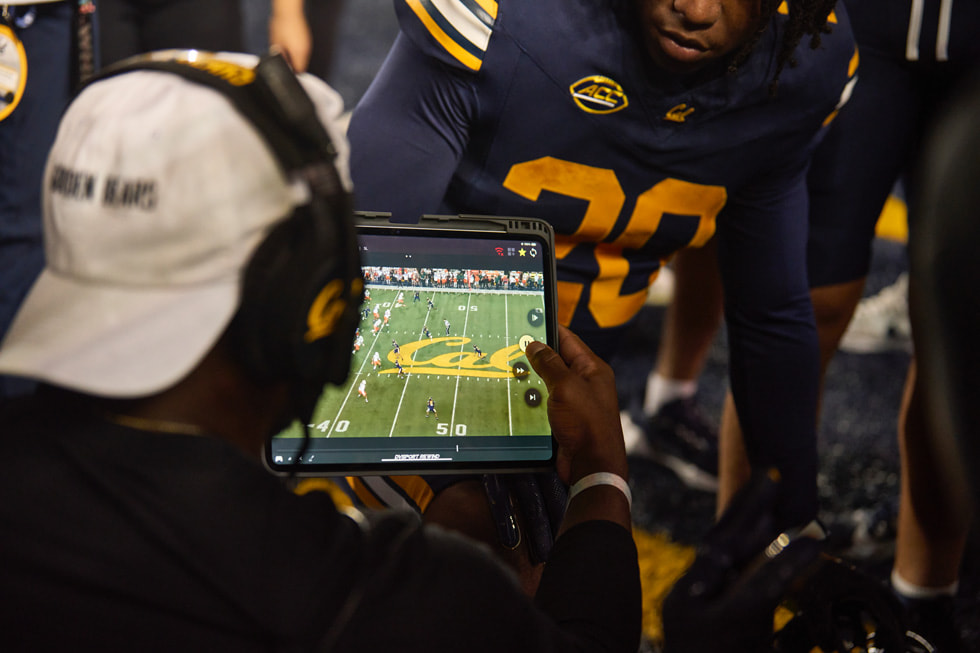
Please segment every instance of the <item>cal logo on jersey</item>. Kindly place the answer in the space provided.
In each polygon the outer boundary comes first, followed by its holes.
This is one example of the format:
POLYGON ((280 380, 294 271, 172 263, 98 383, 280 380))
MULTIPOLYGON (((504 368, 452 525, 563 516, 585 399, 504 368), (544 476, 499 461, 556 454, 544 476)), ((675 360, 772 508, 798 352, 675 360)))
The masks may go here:
POLYGON ((628 106, 628 99, 622 87, 615 81, 607 77, 596 75, 592 75, 581 79, 572 84, 569 90, 574 101, 579 108, 587 112, 597 114, 606 114, 616 112, 628 106))
POLYGON ((688 116, 696 110, 692 107, 690 107, 686 104, 682 103, 672 108, 665 114, 664 119, 669 121, 681 123, 686 121, 688 116))

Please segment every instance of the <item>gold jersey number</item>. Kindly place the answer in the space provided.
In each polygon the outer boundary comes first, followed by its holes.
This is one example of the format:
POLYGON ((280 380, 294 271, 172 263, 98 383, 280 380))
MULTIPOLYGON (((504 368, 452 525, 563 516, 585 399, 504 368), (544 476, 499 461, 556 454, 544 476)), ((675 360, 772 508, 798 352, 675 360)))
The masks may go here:
MULTIPOLYGON (((667 177, 636 197, 635 207, 623 232, 610 242, 602 242, 612 230, 625 204, 626 196, 613 170, 595 167, 550 157, 514 164, 503 183, 504 187, 531 201, 536 201, 543 190, 589 202, 584 217, 573 234, 556 235, 556 257, 560 260, 567 256, 577 244, 588 242, 595 243, 594 252, 599 272, 590 289, 588 309, 599 326, 605 328, 620 326, 634 316, 644 304, 646 290, 623 295, 622 286, 630 270, 630 261, 623 255, 624 249, 642 248, 658 229, 665 213, 688 216, 698 221, 696 231, 687 246, 700 247, 715 233, 717 216, 727 201, 727 191, 723 186, 703 185, 667 177)), ((569 325, 585 288, 582 283, 559 281, 558 286, 558 318, 563 325, 569 325)), ((646 282, 651 284, 659 272, 654 272, 646 282)))

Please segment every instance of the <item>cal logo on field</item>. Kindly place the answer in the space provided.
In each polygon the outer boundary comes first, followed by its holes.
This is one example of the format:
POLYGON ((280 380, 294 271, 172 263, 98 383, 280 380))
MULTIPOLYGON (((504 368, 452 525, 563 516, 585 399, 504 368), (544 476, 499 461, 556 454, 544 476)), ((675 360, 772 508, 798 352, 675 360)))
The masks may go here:
POLYGON ((570 85, 570 92, 577 106, 587 112, 597 114, 606 114, 616 112, 628 106, 628 99, 620 84, 610 78, 598 75, 593 75, 581 79, 570 85))

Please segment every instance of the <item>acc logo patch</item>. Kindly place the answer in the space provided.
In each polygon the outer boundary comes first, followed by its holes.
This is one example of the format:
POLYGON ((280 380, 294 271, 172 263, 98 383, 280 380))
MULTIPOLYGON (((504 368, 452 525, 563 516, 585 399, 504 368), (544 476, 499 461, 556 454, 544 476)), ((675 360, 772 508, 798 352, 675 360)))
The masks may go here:
POLYGON ((572 97, 577 106, 588 113, 599 114, 606 114, 618 111, 628 106, 628 99, 620 84, 609 78, 598 75, 593 75, 581 79, 572 84, 569 89, 572 97))

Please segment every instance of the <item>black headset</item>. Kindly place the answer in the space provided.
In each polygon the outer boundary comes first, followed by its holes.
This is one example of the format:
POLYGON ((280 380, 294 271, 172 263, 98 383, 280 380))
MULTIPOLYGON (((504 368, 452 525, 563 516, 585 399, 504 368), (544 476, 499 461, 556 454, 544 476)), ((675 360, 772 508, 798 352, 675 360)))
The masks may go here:
POLYGON ((287 382, 291 387, 296 418, 308 419, 325 383, 341 384, 349 374, 351 346, 363 296, 363 281, 353 222, 352 201, 334 165, 337 152, 310 99, 282 55, 273 54, 262 57, 254 69, 244 69, 201 51, 160 51, 124 60, 100 72, 89 83, 112 76, 140 70, 167 71, 220 92, 257 130, 271 150, 287 180, 299 177, 307 182, 311 192, 310 201, 274 226, 257 248, 243 271, 241 304, 227 331, 234 349, 246 372, 258 383, 287 382))

